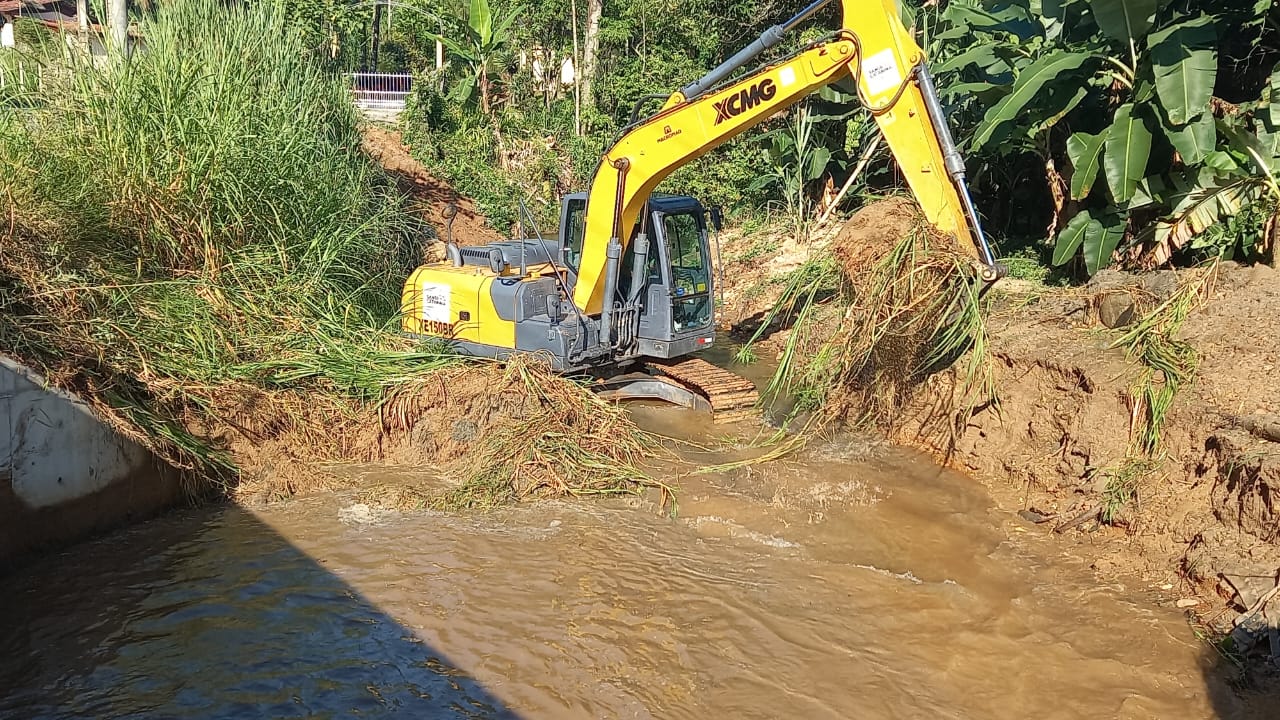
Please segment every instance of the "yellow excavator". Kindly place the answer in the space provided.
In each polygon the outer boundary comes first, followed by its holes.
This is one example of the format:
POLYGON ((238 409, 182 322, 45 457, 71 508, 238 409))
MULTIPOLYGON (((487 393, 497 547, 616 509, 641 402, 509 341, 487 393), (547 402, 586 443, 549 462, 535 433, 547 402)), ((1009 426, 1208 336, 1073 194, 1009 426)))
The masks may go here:
POLYGON ((588 191, 563 197, 558 239, 528 238, 468 247, 446 240, 446 260, 417 268, 404 285, 402 328, 408 336, 445 339, 461 353, 504 359, 516 353, 537 353, 557 371, 596 374, 605 393, 621 398, 647 397, 714 411, 717 416, 736 415, 757 401, 753 384, 692 355, 715 343, 715 283, 707 226, 719 227, 719 211, 709 212, 694 198, 654 193, 659 183, 676 169, 773 116, 826 85, 838 84, 856 94, 874 117, 928 221, 973 251, 978 279, 989 286, 1003 274, 985 238, 966 185, 964 162, 952 139, 923 52, 902 24, 894 0, 839 0, 843 19, 836 31, 782 59, 742 73, 737 72, 833 0, 816 0, 787 21, 774 27, 701 78, 671 94, 641 98, 619 138, 604 155, 588 191), (664 98, 659 111, 640 118, 643 103, 664 98))

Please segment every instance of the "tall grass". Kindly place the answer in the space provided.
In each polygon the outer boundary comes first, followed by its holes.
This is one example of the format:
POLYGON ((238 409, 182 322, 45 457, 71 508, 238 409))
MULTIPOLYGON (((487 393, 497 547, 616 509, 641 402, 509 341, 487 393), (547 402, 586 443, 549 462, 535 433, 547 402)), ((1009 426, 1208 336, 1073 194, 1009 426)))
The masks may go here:
POLYGON ((0 343, 7 350, 111 404, 146 427, 155 443, 191 462, 201 445, 176 428, 183 408, 232 381, 270 386, 312 384, 364 397, 405 375, 452 360, 438 349, 414 350, 386 330, 397 320, 400 283, 412 267, 414 227, 392 186, 359 150, 358 119, 341 81, 309 63, 298 39, 272 4, 228 5, 211 0, 174 0, 142 18, 145 50, 101 65, 52 42, 42 49, 46 72, 39 102, 0 117, 0 343))
POLYGON ((245 461, 247 485, 295 491, 297 459, 374 459, 390 444, 422 442, 416 420, 431 413, 449 418, 456 407, 472 408, 480 431, 463 474, 470 480, 450 506, 486 506, 535 494, 608 494, 657 485, 635 467, 643 447, 635 424, 583 387, 523 364, 513 365, 502 390, 495 390, 493 366, 443 369, 461 362, 447 347, 411 344, 397 335, 401 284, 419 258, 414 220, 382 171, 361 153, 358 120, 343 83, 310 64, 299 41, 272 4, 226 5, 216 0, 175 0, 143 18, 144 51, 100 65, 52 43, 45 49, 46 79, 38 100, 0 118, 0 349, 39 367, 57 384, 81 392, 124 432, 231 492, 245 461), (513 398, 533 415, 491 412, 513 398), (474 372, 469 392, 438 390, 474 372))

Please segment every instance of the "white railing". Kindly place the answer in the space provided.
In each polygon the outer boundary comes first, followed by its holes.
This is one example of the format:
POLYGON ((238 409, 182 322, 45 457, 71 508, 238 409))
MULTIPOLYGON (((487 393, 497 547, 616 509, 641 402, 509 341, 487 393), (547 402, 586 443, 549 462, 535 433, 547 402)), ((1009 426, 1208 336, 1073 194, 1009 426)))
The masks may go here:
POLYGON ((39 89, 41 77, 41 68, 39 64, 31 63, 25 63, 21 61, 7 62, 8 58, 0 58, 0 89, 6 89, 12 92, 34 91, 39 89))
POLYGON ((351 73, 349 76, 356 105, 364 111, 379 111, 397 113, 405 108, 405 103, 412 86, 412 76, 408 74, 370 73, 351 73))

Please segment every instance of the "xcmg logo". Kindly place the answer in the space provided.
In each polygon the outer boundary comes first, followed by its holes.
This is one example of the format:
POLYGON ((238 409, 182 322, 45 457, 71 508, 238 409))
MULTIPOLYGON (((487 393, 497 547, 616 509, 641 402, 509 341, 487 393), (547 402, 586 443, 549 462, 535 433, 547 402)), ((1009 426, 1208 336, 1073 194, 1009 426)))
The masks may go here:
POLYGON ((754 85, 737 92, 714 104, 717 114, 714 124, 718 125, 725 120, 734 117, 762 103, 772 100, 776 94, 776 87, 772 78, 767 78, 754 85))

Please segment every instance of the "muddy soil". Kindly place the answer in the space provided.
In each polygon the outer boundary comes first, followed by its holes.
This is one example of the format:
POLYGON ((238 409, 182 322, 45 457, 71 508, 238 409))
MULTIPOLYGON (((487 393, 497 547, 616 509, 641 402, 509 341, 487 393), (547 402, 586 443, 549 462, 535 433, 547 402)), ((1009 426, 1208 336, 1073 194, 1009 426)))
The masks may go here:
POLYGON ((1264 431, 1280 412, 1280 378, 1275 371, 1280 358, 1280 277, 1273 268, 1226 265, 1203 305, 1190 316, 1180 335, 1198 352, 1199 368, 1193 382, 1179 393, 1164 427, 1162 447, 1151 466, 1137 473, 1135 497, 1109 525, 1098 521, 1095 510, 1108 502, 1108 486, 1127 463, 1135 421, 1134 389, 1142 369, 1113 344, 1125 323, 1128 304, 1165 296, 1185 278, 1171 271, 1139 277, 1107 272, 1083 289, 1050 291, 1009 282, 993 300, 990 324, 999 402, 972 415, 952 449, 905 429, 898 438, 947 456, 949 464, 985 481, 1011 509, 1021 511, 1045 530, 1071 536, 1094 557, 1093 568, 1101 574, 1138 573, 1159 586, 1171 568, 1180 571, 1183 602, 1216 632, 1229 633, 1235 620, 1276 586, 1280 563, 1275 492, 1280 489, 1280 443, 1264 431))

